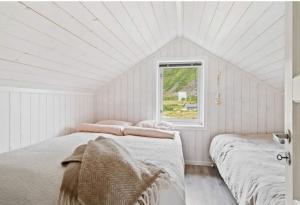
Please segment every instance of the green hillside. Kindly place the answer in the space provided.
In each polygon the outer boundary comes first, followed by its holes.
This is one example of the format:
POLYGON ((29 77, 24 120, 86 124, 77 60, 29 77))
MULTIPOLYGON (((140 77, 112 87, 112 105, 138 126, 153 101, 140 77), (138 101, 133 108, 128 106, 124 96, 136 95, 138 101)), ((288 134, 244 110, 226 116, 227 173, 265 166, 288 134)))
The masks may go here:
POLYGON ((164 69, 164 91, 165 95, 171 96, 176 94, 179 91, 186 91, 188 92, 192 90, 195 90, 197 75, 197 69, 195 68, 172 68, 168 69, 164 69))
POLYGON ((164 75, 163 80, 164 78, 163 86, 164 90, 163 95, 163 114, 165 118, 188 119, 196 119, 198 111, 194 108, 186 108, 187 105, 194 107, 197 103, 197 88, 196 90, 197 82, 197 68, 165 68, 163 75, 164 75), (186 98, 181 98, 183 99, 178 100, 178 91, 186 92, 186 98))

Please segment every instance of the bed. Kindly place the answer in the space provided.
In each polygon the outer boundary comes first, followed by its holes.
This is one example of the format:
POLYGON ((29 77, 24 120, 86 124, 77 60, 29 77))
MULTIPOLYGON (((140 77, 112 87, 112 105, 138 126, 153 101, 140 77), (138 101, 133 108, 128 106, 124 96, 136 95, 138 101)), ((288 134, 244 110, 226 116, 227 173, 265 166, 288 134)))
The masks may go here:
MULTIPOLYGON (((34 205, 38 204, 47 205, 57 205, 58 194, 64 171, 60 164, 63 159, 70 155, 77 146, 98 137, 101 133, 91 133, 79 132, 60 137, 52 138, 38 144, 8 153, 4 153, 0 155, 0 204, 11 205, 34 205)), ((160 204, 167 205, 181 205, 185 204, 184 173, 184 163, 182 151, 182 146, 179 134, 173 139, 161 139, 145 137, 129 136, 117 136, 109 134, 101 134, 102 136, 112 138, 128 149, 132 156, 138 159, 153 163, 165 169, 171 175, 171 184, 168 189, 160 190, 160 204)))
POLYGON ((247 136, 228 134, 223 134, 215 137, 212 141, 210 148, 210 154, 222 177, 235 198, 239 205, 285 205, 285 162, 276 160, 276 157, 279 152, 284 152, 283 147, 272 141, 271 135, 257 135, 247 136))

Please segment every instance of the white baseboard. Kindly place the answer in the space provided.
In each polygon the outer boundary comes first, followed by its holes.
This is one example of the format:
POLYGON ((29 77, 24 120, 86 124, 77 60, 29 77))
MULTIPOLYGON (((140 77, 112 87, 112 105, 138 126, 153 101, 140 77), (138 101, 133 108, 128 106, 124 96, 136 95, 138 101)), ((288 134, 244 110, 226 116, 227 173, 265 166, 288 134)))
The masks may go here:
POLYGON ((187 165, 191 165, 206 166, 213 166, 213 162, 205 161, 200 161, 186 160, 185 163, 187 165))

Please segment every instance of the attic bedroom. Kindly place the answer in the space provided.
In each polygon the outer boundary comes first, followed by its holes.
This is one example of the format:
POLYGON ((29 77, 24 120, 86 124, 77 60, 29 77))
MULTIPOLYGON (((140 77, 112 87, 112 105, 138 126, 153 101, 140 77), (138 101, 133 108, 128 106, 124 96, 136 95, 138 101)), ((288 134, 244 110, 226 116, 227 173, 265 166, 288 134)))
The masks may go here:
POLYGON ((300 4, 296 2, 264 1, 244 2, 176 1, 143 1, 139 2, 125 1, 71 1, 65 2, 33 1, 0 1, 0 205, 224 205, 300 205, 300 195, 300 32, 300 4))

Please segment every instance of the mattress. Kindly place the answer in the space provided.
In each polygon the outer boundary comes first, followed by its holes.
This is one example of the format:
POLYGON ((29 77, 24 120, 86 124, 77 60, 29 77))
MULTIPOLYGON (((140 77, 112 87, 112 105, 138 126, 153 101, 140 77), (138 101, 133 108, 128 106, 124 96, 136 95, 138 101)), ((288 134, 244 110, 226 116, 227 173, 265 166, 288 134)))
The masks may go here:
POLYGON ((245 136, 229 134, 217 135, 212 141, 210 148, 210 154, 218 169, 222 177, 236 199, 239 205, 285 205, 285 162, 276 160, 277 153, 284 152, 283 147, 272 141, 271 136, 245 136))
MULTIPOLYGON (((80 132, 64 136, 50 139, 35 145, 11 152, 0 154, 0 204, 11 205, 35 205, 39 204, 44 205, 56 205, 59 193, 60 186, 64 172, 64 168, 60 165, 61 161, 71 154, 76 147, 98 137, 100 133, 84 133, 80 132)), ((171 175, 171 184, 168 189, 164 189, 160 190, 160 204, 165 205, 181 205, 185 204, 184 171, 184 164, 181 141, 179 135, 172 139, 162 139, 131 136, 117 136, 108 134, 100 134, 107 137, 112 138, 122 145, 127 148, 134 158, 155 164, 165 169, 171 175)))

